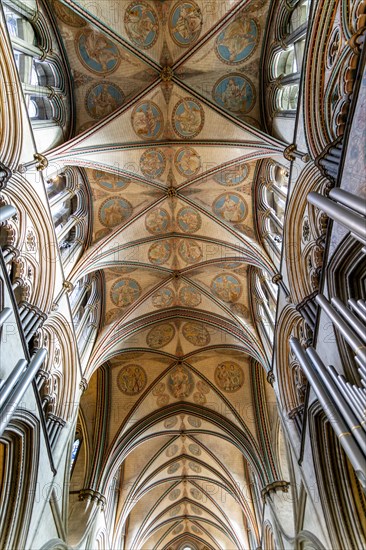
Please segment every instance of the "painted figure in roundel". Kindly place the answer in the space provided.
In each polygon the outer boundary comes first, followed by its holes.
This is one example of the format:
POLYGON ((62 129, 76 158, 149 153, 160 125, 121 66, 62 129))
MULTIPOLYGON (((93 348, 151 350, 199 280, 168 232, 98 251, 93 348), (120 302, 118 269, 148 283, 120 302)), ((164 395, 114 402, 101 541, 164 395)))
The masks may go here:
POLYGON ((201 160, 198 154, 192 147, 186 147, 178 150, 175 156, 175 165, 179 173, 187 178, 192 177, 197 174, 201 167, 201 160))
POLYGON ((183 138, 192 138, 199 134, 203 127, 204 121, 204 112, 202 107, 197 100, 188 97, 181 100, 175 106, 172 117, 173 128, 178 135, 183 138))
MULTIPOLYGON (((194 513, 201 516, 202 514, 202 509, 197 506, 193 504, 191 504, 191 508, 194 513)), ((200 470, 196 473, 200 473, 201 469, 200 470)))
POLYGON ((214 180, 221 185, 228 187, 238 185, 244 181, 248 175, 249 172, 247 164, 240 164, 235 166, 227 168, 214 176, 214 180))
POLYGON ((117 109, 124 101, 124 95, 121 89, 115 85, 107 82, 103 82, 88 89, 85 100, 85 106, 88 113, 91 117, 97 120, 109 115, 117 109))
POLYGON ((184 1, 184 0, 177 3, 173 8, 170 16, 169 29, 171 36, 176 43, 181 46, 188 46, 198 39, 202 26, 202 14, 198 5, 192 1, 184 1))
POLYGON ((203 254, 201 246, 195 241, 185 239, 181 241, 178 251, 180 256, 186 263, 193 264, 202 260, 203 254))
POLYGON ((128 178, 99 170, 93 170, 93 177, 99 186, 105 190, 112 191, 119 191, 127 187, 131 180, 128 178))
POLYGON ((190 493, 193 498, 197 500, 201 500, 202 498, 202 493, 195 487, 190 489, 190 493))
POLYGON ((153 234, 159 234, 166 233, 170 224, 170 216, 166 210, 162 208, 156 208, 148 213, 145 219, 145 225, 148 231, 153 234))
POLYGON ((168 307, 173 303, 175 296, 175 294, 173 290, 169 288, 165 287, 166 288, 160 289, 152 295, 152 302, 154 307, 159 308, 163 308, 168 307))
POLYGON ((174 444, 168 447, 165 453, 168 458, 170 458, 172 457, 177 453, 178 449, 178 445, 174 444))
POLYGON ((118 48, 114 43, 102 34, 92 29, 87 29, 80 31, 76 39, 76 50, 81 63, 89 70, 97 74, 102 75, 110 74, 116 70, 120 64, 121 58, 118 48))
POLYGON ((148 254, 149 261, 153 264, 158 265, 162 265, 168 261, 171 255, 172 250, 171 245, 168 241, 158 242, 153 244, 149 249, 148 254))
POLYGON ((171 475, 177 472, 180 468, 180 463, 173 463, 167 470, 168 475, 171 475))
POLYGON ((184 324, 182 330, 183 335, 186 340, 192 344, 196 346, 207 346, 210 342, 210 335, 204 324, 199 322, 190 321, 184 324))
POLYGON ((171 509, 169 513, 170 517, 174 517, 174 518, 180 514, 181 510, 181 506, 179 505, 178 505, 171 509))
POLYGON ((214 202, 213 207, 214 212, 224 220, 230 222, 239 222, 243 220, 246 216, 248 212, 247 206, 241 196, 237 194, 233 193, 227 193, 219 196, 214 202))
POLYGON ((163 129, 163 116, 159 107, 154 103, 150 101, 145 101, 135 106, 132 113, 131 118, 133 128, 138 137, 142 139, 155 139, 160 135, 163 129))
POLYGON ((217 366, 215 370, 215 380, 218 386, 223 390, 227 392, 234 392, 240 389, 244 382, 244 375, 241 367, 237 363, 230 361, 225 361, 217 366))
POLYGON ((197 307, 201 302, 201 294, 196 288, 191 285, 188 285, 181 288, 179 292, 179 298, 182 304, 187 307, 197 307))
POLYGON ((124 367, 119 371, 117 378, 117 386, 121 392, 127 395, 136 395, 142 391, 145 387, 147 382, 147 378, 145 370, 139 365, 132 364, 124 367))
POLYGON ((172 501, 177 500, 179 497, 181 493, 181 490, 179 489, 174 489, 169 495, 169 499, 172 501))
POLYGON ((153 46, 157 39, 159 27, 157 15, 153 9, 146 3, 137 1, 129 5, 126 10, 124 21, 127 33, 132 42, 143 49, 147 49, 153 46))
POLYGON ((110 296, 112 301, 116 306, 121 307, 126 307, 130 305, 137 299, 138 299, 141 293, 141 288, 137 281, 133 279, 127 278, 117 280, 113 285, 110 292, 110 296))
POLYGON ((196 210, 191 207, 184 207, 179 210, 177 216, 177 220, 180 230, 186 233, 195 233, 200 229, 201 225, 201 216, 196 210))
POLYGON ((189 451, 195 456, 199 456, 201 455, 201 451, 200 447, 196 444, 193 444, 193 443, 189 445, 189 451))
POLYGON ((131 214, 133 209, 131 204, 127 201, 119 197, 112 197, 103 202, 99 210, 99 219, 102 224, 107 227, 114 227, 120 224, 126 220, 131 214))
POLYGON ((176 417, 174 417, 169 419, 164 422, 164 427, 167 429, 172 429, 178 422, 178 418, 176 417))
POLYGON ((167 383, 169 391, 174 398, 179 399, 186 398, 192 393, 194 386, 193 376, 189 370, 185 367, 181 365, 177 365, 169 374, 167 383))
POLYGON ((198 474, 199 473, 201 473, 202 469, 200 465, 195 462, 191 461, 190 463, 189 461, 189 468, 194 472, 198 474))
POLYGON ((234 73, 221 79, 214 86, 212 95, 216 103, 221 107, 239 116, 247 114, 253 107, 255 102, 255 90, 251 82, 241 74, 234 73))
POLYGON ((195 392, 193 395, 193 400, 196 404, 200 405, 204 405, 207 401, 207 400, 204 394, 200 392, 195 392))
POLYGON ((56 0, 53 4, 57 17, 66 24, 76 28, 80 28, 86 26, 87 22, 76 13, 66 6, 60 2, 56 0))
POLYGON ((110 232, 110 229, 106 228, 103 228, 96 233, 94 238, 94 242, 96 242, 102 239, 107 236, 110 232))
POLYGON ((202 421, 198 418, 190 416, 188 418, 188 422, 192 427, 196 428, 200 428, 202 424, 202 421))
POLYGON ((211 283, 211 288, 213 292, 217 297, 226 302, 230 303, 234 302, 238 300, 240 296, 242 291, 242 287, 238 279, 232 274, 225 273, 216 276, 211 283))
POLYGON ((215 46, 216 52, 220 60, 227 64, 234 65, 242 63, 252 55, 256 48, 259 36, 259 28, 257 22, 253 19, 248 19, 245 15, 241 15, 225 27, 223 31, 218 35, 215 46))
POLYGON ((159 349, 165 346, 171 342, 175 335, 175 329, 173 325, 169 324, 162 324, 152 328, 149 332, 146 339, 147 343, 149 347, 155 349, 159 349))
POLYGON ((140 160, 140 167, 141 171, 145 176, 150 177, 157 178, 162 175, 165 169, 166 163, 165 156, 161 150, 151 149, 144 152, 140 160))

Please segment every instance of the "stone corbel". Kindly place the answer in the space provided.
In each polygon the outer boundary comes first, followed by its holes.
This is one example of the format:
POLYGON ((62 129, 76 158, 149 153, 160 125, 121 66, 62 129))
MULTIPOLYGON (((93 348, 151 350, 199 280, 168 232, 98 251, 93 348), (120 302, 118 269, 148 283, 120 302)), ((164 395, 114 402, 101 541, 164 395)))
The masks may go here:
POLYGON ((290 483, 286 481, 281 480, 272 483, 266 486, 261 492, 261 493, 264 503, 266 503, 267 496, 268 497, 270 497, 273 492, 277 493, 278 489, 284 493, 288 493, 289 487, 290 487, 290 483))
POLYGON ((101 508, 101 511, 103 511, 105 507, 106 503, 106 498, 100 493, 91 489, 82 489, 79 494, 79 500, 82 501, 90 501, 91 503, 95 503, 97 506, 101 508))

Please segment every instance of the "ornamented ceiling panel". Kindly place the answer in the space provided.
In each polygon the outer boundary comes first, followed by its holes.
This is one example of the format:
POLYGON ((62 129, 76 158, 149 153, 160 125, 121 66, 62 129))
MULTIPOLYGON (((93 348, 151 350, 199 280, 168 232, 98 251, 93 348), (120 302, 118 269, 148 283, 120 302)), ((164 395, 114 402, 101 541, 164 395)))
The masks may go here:
POLYGON ((252 314, 249 278, 253 267, 266 270, 273 277, 277 271, 258 239, 254 215, 257 174, 262 159, 282 155, 285 145, 265 133, 261 127, 259 71, 268 5, 264 0, 111 1, 97 3, 69 0, 55 1, 54 6, 73 74, 77 114, 75 138, 49 153, 49 162, 82 167, 92 192, 92 242, 69 276, 72 283, 88 273, 102 272, 104 308, 100 330, 84 375, 91 381, 81 403, 88 437, 89 476, 103 495, 116 475, 122 480, 114 531, 116 539, 124 532, 128 549, 176 550, 180 543, 195 543, 199 550, 246 547, 248 524, 255 533, 253 501, 250 489, 252 475, 265 484, 273 481, 276 469, 268 445, 266 401, 273 389, 265 389, 265 373, 269 368, 252 314), (92 429, 105 423, 105 436, 102 440, 92 429))

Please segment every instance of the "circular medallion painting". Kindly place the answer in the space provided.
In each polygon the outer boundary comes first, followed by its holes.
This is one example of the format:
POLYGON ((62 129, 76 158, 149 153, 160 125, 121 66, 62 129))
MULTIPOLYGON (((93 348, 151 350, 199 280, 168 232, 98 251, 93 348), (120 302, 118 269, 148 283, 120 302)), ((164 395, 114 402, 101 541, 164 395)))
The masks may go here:
POLYGON ((150 211, 147 215, 145 219, 145 225, 147 230, 152 234, 159 234, 166 233, 170 224, 170 216, 166 210, 161 208, 157 208, 150 211))
POLYGON ((239 222, 245 219, 248 212, 246 204, 240 195, 233 193, 225 193, 217 198, 213 204, 213 212, 224 220, 228 222, 239 222))
POLYGON ((217 366, 215 370, 215 380, 218 386, 223 390, 227 392, 234 392, 240 389, 244 382, 244 375, 241 367, 237 363, 230 361, 225 361, 217 366))
POLYGON ((184 324, 182 330, 183 335, 186 340, 190 343, 196 346, 207 346, 210 342, 210 335, 204 324, 205 323, 191 321, 184 324))
POLYGON ((242 14, 232 22, 228 24, 218 36, 216 40, 215 49, 218 58, 223 62, 230 65, 236 65, 242 63, 250 57, 255 50, 258 43, 259 33, 259 27, 257 22, 253 19, 248 19, 247 16, 242 14))
POLYGON ((202 23, 202 14, 198 5, 192 1, 186 1, 182 0, 176 4, 171 11, 169 26, 169 30, 172 38, 178 45, 186 47, 195 42, 201 33, 202 23))
POLYGON ((133 209, 131 204, 127 201, 119 197, 111 197, 103 202, 99 210, 98 218, 101 224, 107 227, 114 227, 120 224, 128 219, 132 213, 133 209))
POLYGON ((197 428, 201 427, 202 423, 202 421, 200 419, 195 417, 189 416, 188 418, 188 422, 192 427, 197 428))
POLYGON ((249 171, 247 164, 241 164, 235 166, 226 168, 225 170, 218 173, 214 175, 214 180, 221 185, 228 187, 238 185, 244 181, 248 175, 249 171))
POLYGON ((199 380, 196 385, 197 390, 201 393, 206 394, 208 394, 210 391, 210 387, 205 381, 201 380, 199 380))
POLYGON ((119 372, 117 378, 117 386, 121 392, 127 395, 135 395, 141 392, 145 387, 147 382, 147 378, 146 373, 144 369, 138 365, 133 364, 123 367, 119 372))
POLYGON ((207 402, 206 398, 204 394, 200 392, 195 392, 193 395, 193 399, 195 403, 199 405, 203 405, 207 402))
POLYGON ((175 329, 173 325, 169 324, 162 324, 152 328, 147 335, 146 340, 149 347, 153 349, 159 349, 165 346, 171 342, 175 335, 175 329))
POLYGON ((179 292, 179 297, 180 301, 184 306, 189 307, 197 307, 201 302, 201 294, 196 288, 191 285, 188 285, 181 288, 179 292))
POLYGON ((176 417, 174 417, 169 419, 164 422, 164 426, 166 429, 170 429, 174 427, 178 422, 178 418, 176 417))
POLYGON ((135 106, 132 112, 131 117, 132 127, 139 138, 144 139, 155 139, 161 134, 164 125, 162 112, 156 104, 150 101, 145 101, 135 106))
POLYGON ((177 222, 180 230, 186 233, 195 233, 200 229, 201 225, 201 217, 199 213, 195 209, 191 207, 184 207, 179 210, 177 217, 177 222))
POLYGON ((175 156, 174 162, 177 169, 179 173, 183 176, 188 178, 193 176, 197 174, 201 167, 201 160, 198 154, 193 148, 189 147, 185 147, 178 150, 175 156))
POLYGON ((169 373, 167 383, 169 392, 174 398, 179 399, 186 398, 192 393, 194 386, 193 376, 189 370, 185 367, 181 365, 178 365, 169 373))
POLYGON ((169 513, 170 517, 174 517, 178 516, 181 510, 181 506, 179 505, 171 509, 169 513))
POLYGON ((189 445, 189 451, 195 456, 199 456, 201 455, 201 451, 200 447, 196 444, 193 444, 193 443, 189 445))
POLYGON ((108 82, 103 82, 96 85, 94 85, 87 91, 85 99, 85 107, 89 115, 93 118, 98 120, 109 115, 117 109, 123 102, 125 97, 121 89, 117 86, 108 82))
POLYGON ((105 190, 110 191, 119 191, 126 188, 130 182, 130 179, 120 176, 99 170, 93 170, 93 177, 96 182, 99 186, 105 190))
POLYGON ((193 504, 191 504, 191 506, 192 512, 193 512, 198 515, 202 515, 202 511, 201 508, 200 508, 193 504))
POLYGON ((96 242, 100 240, 108 235, 109 235, 110 231, 108 228, 105 228, 100 230, 95 234, 94 241, 95 242, 96 242))
POLYGON ((174 489, 169 495, 169 499, 172 501, 177 500, 179 497, 181 493, 181 490, 179 489, 174 489))
MULTIPOLYGON (((163 394, 165 390, 166 385, 162 382, 161 382, 157 384, 152 391, 152 393, 154 396, 158 396, 163 394)), ((168 428, 168 426, 164 426, 167 428, 168 428)), ((166 422, 168 422, 167 420, 166 422)))
POLYGON ((171 245, 168 241, 158 242, 153 244, 149 249, 148 254, 149 261, 153 264, 158 265, 162 265, 168 261, 171 255, 172 250, 171 245))
POLYGON ((178 445, 174 444, 168 447, 165 453, 168 458, 170 458, 172 457, 177 453, 178 449, 178 445))
POLYGON ((116 306, 121 307, 126 307, 130 305, 137 299, 138 299, 141 293, 141 288, 137 281, 133 279, 127 278, 117 280, 111 287, 110 296, 112 301, 116 306))
POLYGON ((167 394, 163 394, 157 397, 156 403, 158 407, 163 407, 169 404, 169 397, 167 394))
POLYGON ((151 149, 144 152, 140 159, 140 167, 141 171, 144 175, 148 177, 157 178, 162 175, 165 169, 166 163, 165 156, 161 150, 151 149))
POLYGON ((204 121, 204 112, 202 107, 198 101, 189 97, 181 100, 175 106, 172 116, 172 123, 175 131, 181 138, 192 138, 199 134, 203 127, 204 121))
POLYGON ((121 317, 121 310, 118 308, 113 308, 106 313, 105 318, 105 324, 107 324, 107 325, 114 322, 119 318, 121 317))
POLYGON ((255 100, 255 90, 251 82, 241 74, 234 73, 230 75, 222 78, 215 84, 212 92, 213 98, 218 105, 223 108, 238 116, 247 114, 254 106, 255 100))
POLYGON ((177 535, 181 533, 184 529, 184 525, 183 524, 179 524, 178 526, 174 528, 172 532, 174 534, 172 535, 177 535))
POLYGON ((195 473, 201 473, 202 469, 200 465, 196 463, 191 461, 190 463, 189 461, 189 468, 195 473))
POLYGON ((185 239, 181 241, 178 251, 180 256, 186 263, 193 264, 202 260, 203 256, 203 252, 201 246, 195 241, 185 239))
POLYGON ((195 498, 197 500, 202 500, 202 495, 201 491, 200 491, 195 487, 193 487, 190 491, 191 494, 193 498, 195 498))
POLYGON ((113 72, 117 69, 121 61, 119 50, 115 44, 102 34, 92 29, 86 29, 79 32, 76 39, 76 50, 81 63, 90 71, 104 76, 113 72))
POLYGON ((160 289, 156 292, 153 294, 151 299, 154 307, 159 308, 169 307, 173 302, 175 298, 175 294, 173 290, 169 288, 165 287, 165 288, 160 289))
POLYGON ((238 300, 240 296, 242 291, 242 287, 238 279, 233 275, 228 273, 224 273, 217 276, 212 280, 211 285, 212 292, 219 298, 224 301, 230 303, 234 302, 238 300))
POLYGON ((159 26, 156 12, 146 3, 137 1, 128 6, 125 12, 124 22, 127 34, 132 42, 143 49, 147 49, 153 46, 158 37, 159 26))
POLYGON ((76 13, 60 2, 58 1, 54 1, 53 4, 57 17, 66 24, 76 28, 80 28, 86 26, 87 22, 76 13))
POLYGON ((174 463, 167 469, 167 473, 170 475, 171 475, 177 472, 180 468, 180 463, 174 463))

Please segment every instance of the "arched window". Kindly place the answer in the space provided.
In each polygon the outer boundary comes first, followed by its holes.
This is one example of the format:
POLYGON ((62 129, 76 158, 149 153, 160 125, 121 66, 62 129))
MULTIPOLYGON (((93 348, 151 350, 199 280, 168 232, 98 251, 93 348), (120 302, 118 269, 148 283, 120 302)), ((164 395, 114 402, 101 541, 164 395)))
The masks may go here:
POLYGON ((10 0, 3 4, 6 21, 13 49, 14 57, 22 87, 25 103, 33 129, 39 151, 55 146, 63 137, 63 130, 68 125, 67 116, 68 105, 65 84, 67 80, 64 74, 66 70, 57 52, 56 38, 50 34, 50 27, 45 20, 44 16, 37 9, 36 5, 24 0, 10 0))
POLYGON ((98 283, 99 279, 96 275, 87 275, 77 283, 70 297, 70 302, 73 318, 74 327, 80 355, 82 361, 88 357, 95 339, 100 319, 100 292, 98 283))
POLYGON ((75 262, 82 252, 87 233, 88 219, 87 197, 84 182, 79 171, 73 168, 68 168, 48 179, 46 190, 48 197, 62 260, 64 266, 72 260, 75 262))
POLYGON ((78 439, 75 439, 72 447, 70 465, 70 470, 72 471, 74 465, 77 458, 78 454, 80 450, 81 443, 81 439, 80 438, 76 438, 78 439))

